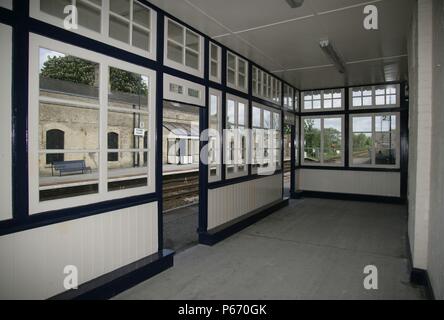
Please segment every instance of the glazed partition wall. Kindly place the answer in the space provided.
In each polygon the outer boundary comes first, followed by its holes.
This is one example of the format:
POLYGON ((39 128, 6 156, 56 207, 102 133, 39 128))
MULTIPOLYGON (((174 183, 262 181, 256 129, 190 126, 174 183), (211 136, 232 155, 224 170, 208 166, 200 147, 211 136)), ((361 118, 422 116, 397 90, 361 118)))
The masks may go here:
POLYGON ((405 202, 407 198, 408 112, 408 93, 406 83, 387 83, 366 86, 305 91, 301 93, 300 131, 301 139, 300 165, 295 172, 298 192, 308 196, 399 202, 405 202))
MULTIPOLYGON (((295 89, 254 63, 144 0, 114 1, 107 0, 91 1, 17 0, 0 7, 0 20, 2 79, 0 88, 2 133, 1 174, 2 187, 0 221, 0 298, 40 298, 107 297, 112 293, 99 290, 104 283, 97 278, 105 276, 121 291, 129 284, 120 276, 136 271, 138 282, 173 265, 173 253, 163 246, 162 169, 162 149, 163 133, 160 125, 164 99, 200 106, 200 133, 211 127, 217 130, 233 128, 246 132, 252 125, 252 106, 258 104, 274 113, 274 126, 280 136, 283 119, 283 102, 291 105, 294 113, 295 89), (66 4, 77 4, 79 12, 78 28, 66 29, 63 9, 66 4), (76 266, 80 290, 71 291, 64 288, 65 266, 76 266), (262 83, 253 91, 253 81, 262 83), (253 66, 258 76, 253 79, 253 66), (234 110, 234 119, 228 112, 234 110)), ((252 153, 250 141, 246 136, 227 148, 227 141, 212 135, 199 143, 202 152, 208 145, 210 163, 200 161, 199 186, 199 234, 208 234, 209 230, 242 220, 251 213, 265 210, 282 199, 281 154, 278 158, 277 169, 272 175, 260 176, 253 170, 248 158, 252 153), (222 161, 231 150, 242 161, 232 169, 222 161), (236 203, 231 207, 225 207, 222 203, 236 203)))

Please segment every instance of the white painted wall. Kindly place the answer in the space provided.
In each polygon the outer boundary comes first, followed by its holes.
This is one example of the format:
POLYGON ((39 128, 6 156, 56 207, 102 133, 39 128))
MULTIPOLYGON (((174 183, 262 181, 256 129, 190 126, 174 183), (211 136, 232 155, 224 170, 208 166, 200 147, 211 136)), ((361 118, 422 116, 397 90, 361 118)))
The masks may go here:
POLYGON ((433 0, 433 7, 433 85, 432 126, 431 173, 432 171, 430 194, 429 238, 428 247, 428 271, 434 292, 437 299, 444 299, 444 196, 444 135, 443 131, 444 127, 444 99, 443 95, 444 91, 444 2, 441 0, 433 0))
POLYGON ((208 230, 211 230, 226 223, 231 221, 255 210, 282 199, 282 175, 274 175, 224 187, 208 191, 208 230))
POLYGON ((63 292, 64 266, 73 264, 79 268, 79 282, 83 283, 157 252, 158 246, 157 202, 61 223, 34 229, 0 237, 0 299, 45 299, 63 292))
POLYGON ((431 162, 432 94, 432 74, 433 6, 433 0, 418 0, 417 5, 417 12, 413 19, 410 43, 410 78, 411 88, 410 93, 409 168, 409 237, 411 246, 413 263, 414 268, 427 269, 428 228, 429 222, 431 162))
POLYGON ((400 172, 385 172, 363 171, 328 170, 299 169, 296 173, 296 190, 337 193, 354 194, 395 197, 400 197, 400 172))
POLYGON ((0 191, 0 220, 7 220, 12 218, 12 194, 11 189, 12 177, 11 166, 12 162, 11 153, 11 93, 12 71, 12 28, 3 24, 0 24, 0 71, 0 119, 1 123, 0 128, 0 191))

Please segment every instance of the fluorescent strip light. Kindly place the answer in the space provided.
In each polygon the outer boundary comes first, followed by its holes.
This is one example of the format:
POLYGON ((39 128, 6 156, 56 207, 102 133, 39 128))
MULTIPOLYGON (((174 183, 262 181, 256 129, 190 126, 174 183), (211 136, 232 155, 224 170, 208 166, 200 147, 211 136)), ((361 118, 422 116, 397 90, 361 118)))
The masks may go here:
POLYGON ((342 74, 346 73, 345 63, 344 62, 340 57, 338 53, 336 52, 331 43, 329 40, 321 40, 320 42, 320 46, 323 51, 328 57, 332 62, 340 73, 342 74))

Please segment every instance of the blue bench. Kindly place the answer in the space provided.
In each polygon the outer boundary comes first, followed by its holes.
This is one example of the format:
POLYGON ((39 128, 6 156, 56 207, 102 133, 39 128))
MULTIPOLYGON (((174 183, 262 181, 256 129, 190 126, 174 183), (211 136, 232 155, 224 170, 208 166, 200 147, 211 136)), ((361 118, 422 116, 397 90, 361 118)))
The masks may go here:
POLYGON ((92 172, 91 168, 86 166, 85 161, 83 160, 76 160, 72 161, 56 161, 52 163, 52 174, 54 177, 54 170, 59 172, 60 177, 61 176, 65 173, 71 174, 78 173, 84 174, 89 172, 90 173, 92 172))

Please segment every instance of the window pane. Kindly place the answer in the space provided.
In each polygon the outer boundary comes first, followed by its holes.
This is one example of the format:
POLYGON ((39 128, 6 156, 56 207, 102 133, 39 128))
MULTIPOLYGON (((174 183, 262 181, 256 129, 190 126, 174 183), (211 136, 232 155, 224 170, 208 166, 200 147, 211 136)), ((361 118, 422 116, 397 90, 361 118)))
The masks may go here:
POLYGON ((130 18, 130 0, 114 0, 110 1, 110 11, 128 19, 130 18))
POLYGON ((198 54, 192 51, 190 51, 187 49, 186 48, 185 65, 194 69, 199 69, 199 58, 198 54))
POLYGON ((77 1, 78 17, 78 21, 79 25, 94 31, 99 32, 101 31, 101 11, 98 9, 90 5, 83 1, 77 1))
POLYGON ((186 44, 187 48, 191 49, 198 52, 199 50, 199 36, 192 32, 188 30, 186 32, 186 44))
POLYGON ((257 127, 257 128, 261 127, 261 110, 259 108, 255 107, 254 106, 252 111, 253 113, 252 115, 253 127, 257 127))
POLYGON ((150 51, 150 33, 136 26, 133 26, 132 43, 132 45, 146 51, 150 51))
POLYGON ((375 163, 378 165, 395 165, 396 163, 396 116, 386 115, 388 116, 375 116, 375 163))
POLYGON ((353 124, 352 143, 353 147, 352 152, 352 161, 354 165, 372 164, 372 147, 373 143, 372 136, 372 117, 353 117, 353 124))
POLYGON ((211 76, 215 78, 218 78, 218 65, 217 63, 212 61, 211 64, 211 76))
POLYGON ((113 16, 110 16, 109 27, 109 36, 112 38, 129 44, 129 22, 126 21, 113 16))
POLYGON ((174 40, 180 44, 183 44, 184 42, 184 31, 183 27, 177 24, 170 20, 168 20, 168 39, 174 40))
MULTIPOLYGON (((228 100, 227 105, 227 123, 233 125, 235 125, 235 102, 232 100, 228 100)), ((228 129, 230 129, 233 127, 228 126, 228 129)))
POLYGON ((151 23, 150 10, 147 8, 138 3, 139 2, 134 1, 133 6, 133 21, 139 24, 140 25, 145 27, 149 29, 151 23))
POLYGON ((264 110, 263 113, 264 120, 263 127, 266 129, 270 129, 271 127, 271 112, 267 110, 264 110))
POLYGON ((242 60, 239 59, 238 64, 238 72, 244 74, 245 76, 246 72, 246 62, 242 60))
POLYGON ((148 89, 149 83, 147 77, 142 75, 115 68, 110 67, 109 82, 110 91, 108 97, 109 103, 109 107, 115 107, 127 109, 141 110, 148 111, 148 89))
POLYGON ((72 4, 70 0, 41 0, 40 3, 40 9, 41 11, 56 17, 63 19, 65 19, 66 15, 64 14, 64 10, 65 6, 70 5, 72 4))
POLYGON ((113 191, 148 186, 148 167, 147 163, 148 159, 148 153, 143 150, 136 152, 118 152, 118 161, 114 162, 108 162, 108 191, 113 191))
POLYGON ((244 75, 239 74, 238 79, 238 86, 241 88, 245 88, 246 86, 245 81, 246 83, 246 79, 244 75))
POLYGON ((119 112, 108 112, 108 132, 113 132, 119 134, 119 149, 147 149, 147 137, 145 134, 149 128, 149 118, 147 114, 119 112))
POLYGON ((376 105, 385 105, 385 96, 376 96, 376 105))
POLYGON ((304 119, 304 161, 307 163, 320 163, 320 158, 321 136, 321 119, 304 119))
POLYGON ((167 55, 168 59, 176 62, 181 64, 185 63, 183 62, 184 56, 183 47, 174 43, 170 41, 168 41, 167 46, 167 55))
POLYGON ((245 125, 245 105, 242 103, 238 103, 238 125, 243 126, 245 125))
POLYGON ((324 163, 329 164, 342 164, 342 118, 324 118, 324 142, 323 159, 324 163))
POLYGON ((227 64, 228 68, 235 70, 236 68, 236 57, 233 55, 229 53, 228 52, 227 59, 227 64))
POLYGON ((211 45, 211 59, 217 61, 219 60, 218 51, 218 47, 216 45, 212 44, 211 45))
POLYGON ((44 201, 67 198, 96 193, 98 192, 98 181, 99 177, 98 173, 99 159, 98 153, 90 152, 92 153, 64 153, 59 155, 57 160, 48 165, 46 162, 49 153, 41 153, 39 159, 39 193, 40 201, 44 201))
POLYGON ((100 66, 96 63, 50 50, 42 48, 40 50, 40 96, 45 97, 67 100, 79 101, 86 103, 98 104, 99 96, 99 84, 100 80, 99 75, 100 66))
POLYGON ((235 85, 235 72, 229 69, 227 72, 227 82, 232 85, 235 85))

